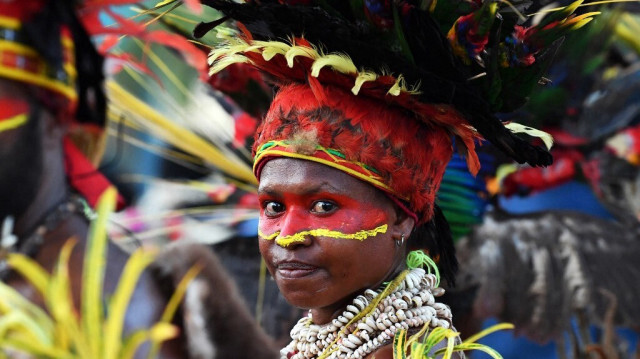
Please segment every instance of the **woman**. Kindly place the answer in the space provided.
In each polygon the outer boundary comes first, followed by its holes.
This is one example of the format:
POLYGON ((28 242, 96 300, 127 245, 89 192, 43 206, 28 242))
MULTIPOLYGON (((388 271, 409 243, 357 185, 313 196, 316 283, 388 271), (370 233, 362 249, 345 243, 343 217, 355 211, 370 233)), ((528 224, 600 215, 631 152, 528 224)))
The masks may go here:
MULTIPOLYGON (((426 194, 430 188, 429 181, 438 175, 427 175, 422 169, 413 175, 392 152, 392 148, 403 153, 404 157, 419 157, 418 148, 405 139, 413 132, 415 141, 447 141, 445 134, 434 134, 419 126, 410 126, 414 121, 397 110, 363 97, 356 97, 338 88, 324 87, 322 103, 309 86, 292 85, 279 91, 263 124, 256 142, 257 153, 254 168, 259 181, 259 199, 261 207, 259 230, 261 252, 269 269, 285 298, 294 306, 309 309, 309 316, 301 320, 292 332, 294 341, 283 351, 282 356, 309 357, 306 352, 315 356, 327 348, 336 347, 336 353, 354 353, 352 357, 364 357, 368 354, 385 357, 375 350, 389 350, 387 345, 399 328, 419 330, 425 323, 451 328, 451 313, 446 306, 435 303, 433 294, 441 294, 435 275, 428 275, 421 269, 413 269, 407 284, 396 288, 384 301, 383 311, 363 311, 377 295, 373 290, 382 290, 385 282, 392 282, 405 268, 409 244, 425 238, 410 238, 421 217, 401 201, 415 188, 413 181, 423 181, 426 194), (376 136, 381 133, 389 144, 387 154, 376 136), (368 153, 373 157, 367 161, 383 169, 363 165, 361 159, 368 153), (372 313, 370 317, 348 322, 361 312, 372 313), (388 156, 388 168, 380 161, 388 156), (404 181, 406 193, 400 192, 404 181), (346 161, 353 156, 359 161, 346 161), (384 171, 392 168, 396 169, 394 173, 384 171), (340 336, 341 343, 333 343, 340 336)), ((433 200, 425 202, 421 212, 433 211, 433 200)), ((444 166, 430 157, 431 162, 444 166)), ((435 145, 429 152, 437 152, 435 145)))
MULTIPOLYGON (((447 41, 433 17, 441 13, 434 2, 430 8, 412 1, 376 1, 354 2, 270 1, 250 2, 246 4, 215 0, 204 2, 240 22, 241 35, 228 39, 229 46, 216 49, 211 56, 214 73, 233 63, 249 63, 272 77, 280 88, 255 138, 254 172, 259 181, 260 217, 259 232, 261 253, 285 298, 292 304, 310 311, 292 330, 292 342, 280 352, 283 358, 392 358, 391 342, 407 329, 410 335, 435 327, 451 328, 450 308, 433 299, 444 292, 439 286, 439 272, 450 281, 457 266, 446 222, 435 205, 436 192, 453 151, 453 140, 466 155, 471 172, 479 170, 474 140, 485 137, 520 162, 546 166, 552 159, 544 149, 528 144, 505 128, 491 113, 522 101, 526 94, 509 87, 514 84, 494 73, 481 87, 467 80, 483 65, 488 69, 498 68, 497 58, 505 59, 508 71, 520 65, 531 81, 539 69, 526 67, 542 48, 541 42, 529 43, 526 30, 496 37, 502 56, 483 57, 497 9, 496 3, 476 4, 453 24, 447 41), (422 82, 420 88, 405 85, 422 82), (421 247, 429 253, 411 251, 421 247), (478 32, 481 22, 485 33, 478 32), (495 90, 502 94, 496 101, 495 90)), ((217 21, 200 24, 195 33, 200 35, 221 23, 217 21)), ((524 77, 515 78, 519 84, 527 83, 524 77)), ((561 14, 563 21, 574 9, 561 14)))

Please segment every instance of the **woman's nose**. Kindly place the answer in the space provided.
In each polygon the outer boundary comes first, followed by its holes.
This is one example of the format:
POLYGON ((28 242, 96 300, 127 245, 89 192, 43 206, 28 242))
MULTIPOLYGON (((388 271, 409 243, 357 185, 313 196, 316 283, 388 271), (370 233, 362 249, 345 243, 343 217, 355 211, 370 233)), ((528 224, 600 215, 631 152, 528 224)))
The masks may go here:
POLYGON ((308 246, 312 244, 312 237, 309 226, 309 220, 306 215, 306 211, 298 210, 294 208, 285 213, 282 224, 280 233, 275 240, 278 245, 285 248, 292 249, 303 246, 308 246))

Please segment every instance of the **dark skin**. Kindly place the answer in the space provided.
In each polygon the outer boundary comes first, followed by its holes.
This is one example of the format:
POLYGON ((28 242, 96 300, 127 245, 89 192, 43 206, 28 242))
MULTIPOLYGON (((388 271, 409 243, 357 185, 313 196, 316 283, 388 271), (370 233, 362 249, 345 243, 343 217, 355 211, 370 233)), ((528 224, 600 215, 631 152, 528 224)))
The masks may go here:
MULTIPOLYGON (((20 170, 24 172, 24 178, 14 180, 20 182, 7 184, 0 189, 0 196, 12 198, 12 206, 0 204, 1 222, 7 214, 13 215, 16 220, 13 233, 22 239, 38 226, 38 221, 64 200, 69 194, 64 165, 64 157, 62 140, 66 132, 66 127, 60 125, 62 119, 56 118, 46 109, 39 106, 32 92, 19 83, 0 79, 0 96, 29 103, 31 117, 26 125, 0 133, 0 167, 11 163, 11 159, 18 157, 30 151, 37 151, 30 156, 30 163, 22 163, 20 170), (11 196, 13 189, 20 188, 25 191, 23 196, 11 196), (24 143, 24 138, 37 139, 37 143, 24 143), (23 188, 31 182, 34 188, 23 188)), ((35 255, 35 260, 51 273, 56 263, 61 249, 69 238, 74 238, 77 242, 70 259, 69 270, 72 294, 76 307, 80 309, 82 270, 89 223, 81 214, 74 214, 65 219, 55 228, 44 235, 44 241, 35 255)), ((160 292, 150 275, 145 272, 140 279, 128 308, 125 320, 125 333, 131 333, 138 329, 147 328, 158 321, 166 304, 166 298, 160 292)), ((106 300, 115 289, 122 269, 129 256, 109 242, 104 286, 106 300)), ((31 300, 43 306, 42 299, 28 281, 14 273, 9 278, 7 282, 31 300)), ((181 340, 175 340, 163 346, 160 358, 182 358, 186 357, 181 340)), ((0 168, 0 173, 5 170, 10 173, 16 173, 16 168, 0 168)), ((145 357, 142 349, 137 353, 140 358, 145 357)))
MULTIPOLYGON (((392 279, 405 268, 406 240, 400 248, 394 243, 404 235, 407 239, 414 226, 414 220, 396 208, 393 202, 380 191, 366 183, 338 170, 313 162, 287 158, 279 158, 268 161, 262 169, 259 188, 259 198, 261 207, 260 224, 261 233, 270 234, 280 230, 280 235, 287 235, 320 228, 324 228, 347 233, 371 229, 385 223, 388 227, 387 231, 361 241, 353 239, 341 239, 322 237, 306 236, 303 242, 298 242, 286 247, 280 246, 273 240, 260 239, 260 249, 269 270, 285 298, 294 306, 310 310, 314 323, 325 324, 337 317, 354 298, 368 288, 377 288, 384 282, 392 279)), ((391 346, 387 345, 370 354, 367 358, 392 358, 391 346)))

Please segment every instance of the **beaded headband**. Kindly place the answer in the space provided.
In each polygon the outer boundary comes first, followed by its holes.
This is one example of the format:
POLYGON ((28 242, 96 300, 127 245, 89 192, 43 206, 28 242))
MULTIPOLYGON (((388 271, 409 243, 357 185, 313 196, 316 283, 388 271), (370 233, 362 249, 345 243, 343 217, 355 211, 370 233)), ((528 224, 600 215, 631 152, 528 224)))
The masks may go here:
POLYGON ((284 157, 302 159, 319 163, 340 170, 383 190, 395 194, 393 190, 384 181, 377 170, 363 163, 348 160, 345 155, 338 150, 325 148, 320 145, 316 145, 315 151, 309 155, 297 152, 290 144, 290 141, 269 141, 263 144, 257 150, 254 159, 254 173, 258 178, 265 161, 269 157, 284 157))

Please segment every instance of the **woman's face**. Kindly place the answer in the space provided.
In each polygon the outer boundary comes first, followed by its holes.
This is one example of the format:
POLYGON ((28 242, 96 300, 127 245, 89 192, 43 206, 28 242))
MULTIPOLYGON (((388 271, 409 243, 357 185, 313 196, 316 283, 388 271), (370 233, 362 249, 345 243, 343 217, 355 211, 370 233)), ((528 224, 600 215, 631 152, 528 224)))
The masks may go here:
POLYGON ((260 234, 260 250, 270 271, 283 295, 292 305, 302 308, 338 308, 365 289, 378 286, 396 272, 403 262, 402 249, 395 246, 395 239, 399 239, 406 226, 399 225, 394 203, 380 191, 368 184, 338 170, 313 162, 287 158, 279 158, 268 161, 260 173, 259 199, 261 207, 259 228, 260 234))

